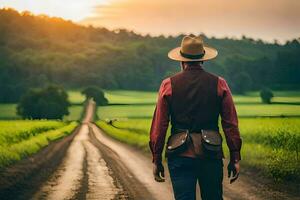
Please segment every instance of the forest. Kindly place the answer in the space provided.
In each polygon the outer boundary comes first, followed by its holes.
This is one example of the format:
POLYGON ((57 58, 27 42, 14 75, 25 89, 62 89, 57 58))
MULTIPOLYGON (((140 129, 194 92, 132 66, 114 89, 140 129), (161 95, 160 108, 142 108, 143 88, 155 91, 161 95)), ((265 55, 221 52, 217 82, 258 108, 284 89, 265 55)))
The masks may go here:
MULTIPOLYGON (((170 49, 180 45, 183 35, 171 36, 158 36, 142 35, 123 29, 111 31, 105 28, 99 28, 83 26, 58 18, 41 15, 36 16, 29 12, 18 12, 12 9, 0 9, 0 103, 7 103, 18 102, 21 95, 30 88, 37 88, 44 87, 50 84, 57 84, 69 89, 75 89, 93 85, 106 89, 146 90, 151 91, 157 90, 163 78, 179 71, 179 64, 168 59, 167 54, 170 49)), ((276 90, 294 90, 300 88, 300 38, 294 39, 281 44, 276 41, 272 43, 256 39, 252 39, 245 36, 239 39, 235 38, 220 38, 208 37, 198 29, 207 44, 218 49, 219 54, 217 59, 203 64, 207 70, 226 78, 234 93, 244 93, 250 90, 257 90, 266 87, 276 90)))

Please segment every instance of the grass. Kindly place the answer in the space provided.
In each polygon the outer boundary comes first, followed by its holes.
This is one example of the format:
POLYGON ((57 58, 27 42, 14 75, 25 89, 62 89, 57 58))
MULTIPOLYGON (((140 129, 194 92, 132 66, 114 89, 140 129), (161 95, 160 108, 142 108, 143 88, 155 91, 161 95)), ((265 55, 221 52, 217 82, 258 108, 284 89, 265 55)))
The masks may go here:
MULTIPOLYGON (((106 90, 105 93, 106 98, 109 100, 109 103, 114 104, 155 104, 156 102, 157 96, 157 92, 156 91, 152 92, 138 91, 118 90, 106 90)), ((290 103, 293 102, 300 103, 300 92, 298 91, 274 91, 274 96, 273 101, 276 102, 290 103)), ((259 92, 255 91, 257 92, 250 92, 245 94, 247 95, 234 95, 234 100, 236 104, 256 104, 261 103, 261 100, 259 96, 259 92)))
MULTIPOLYGON (((17 115, 16 110, 17 105, 15 104, 0 104, 0 120, 14 120, 21 119, 21 117, 17 115)), ((67 121, 74 121, 79 120, 82 112, 83 106, 81 105, 73 105, 69 107, 69 112, 71 113, 67 116, 64 116, 64 120, 67 121)))
POLYGON ((38 121, 24 120, 15 120, 13 121, 0 121, 0 145, 3 146, 9 145, 31 137, 43 132, 50 130, 59 128, 67 124, 64 123, 59 121, 52 121, 42 120, 38 121))
POLYGON ((240 119, 240 130, 243 141, 242 155, 244 164, 263 170, 276 179, 286 179, 288 180, 300 178, 300 159, 299 155, 300 147, 300 118, 257 118, 255 119, 240 119))
POLYGON ((69 90, 68 93, 68 97, 71 104, 82 104, 84 102, 85 98, 85 96, 81 94, 81 92, 77 90, 69 90))
MULTIPOLYGON (((266 174, 271 176, 276 180, 300 180, 300 159, 299 155, 300 147, 300 118, 243 118, 239 120, 241 136, 243 138, 242 159, 242 165, 262 170, 266 174)), ((104 121, 98 121, 97 124, 108 134, 114 138, 121 141, 140 148, 145 151, 149 152, 148 141, 149 143, 149 133, 151 122, 151 118, 145 119, 123 119, 113 122, 113 127, 104 121)), ((223 147, 226 157, 229 155, 225 141, 223 147)))
MULTIPOLYGON (((262 104, 258 92, 251 92, 246 94, 246 96, 234 95, 234 99, 239 117, 248 117, 271 116, 300 116, 300 92, 296 91, 275 91, 275 98, 273 99, 275 103, 270 105, 262 104)), ((129 105, 124 105, 104 106, 99 108, 97 114, 100 119, 113 118, 147 118, 152 117, 154 111, 157 94, 156 92, 150 92, 130 91, 118 90, 116 91, 106 91, 105 94, 111 104, 127 104, 129 105)))
POLYGON ((100 127, 107 133, 112 137, 120 141, 137 147, 145 151, 148 149, 149 135, 148 135, 144 133, 146 132, 142 133, 138 131, 144 131, 144 129, 139 129, 141 130, 135 129, 135 130, 124 128, 117 128, 107 124, 106 122, 102 121, 98 121, 96 124, 100 127))
POLYGON ((154 111, 155 105, 117 105, 115 106, 107 106, 99 107, 97 111, 97 114, 100 119, 113 118, 148 118, 152 116, 154 111))
POLYGON ((51 142, 70 134, 74 129, 77 125, 77 123, 73 122, 69 124, 57 121, 31 121, 0 121, 0 168, 5 167, 39 151, 41 149, 46 146, 51 142))
POLYGON ((17 119, 21 118, 17 115, 16 110, 17 105, 15 104, 0 104, 0 119, 17 119))
POLYGON ((70 113, 68 116, 64 116, 63 120, 66 121, 75 121, 79 120, 82 114, 83 110, 83 105, 73 105, 69 107, 69 111, 70 113))
POLYGON ((259 104, 255 105, 236 105, 237 112, 239 117, 250 117, 269 116, 300 116, 300 105, 291 105, 273 104, 259 104))
POLYGON ((111 91, 107 90, 105 92, 105 96, 109 101, 110 104, 155 104, 157 96, 157 93, 155 92, 135 91, 119 90, 115 90, 111 91))
MULTIPOLYGON (((300 116, 300 105, 294 105, 272 104, 268 105, 264 104, 255 104, 251 105, 245 104, 237 104, 236 107, 238 116, 242 118, 247 117, 273 116, 275 117, 286 116, 300 116)), ((107 106, 99 107, 97 114, 100 119, 113 118, 151 118, 154 112, 155 105, 117 105, 115 106, 107 106)))
MULTIPOLYGON (((131 91, 119 90, 108 90, 104 92, 107 99, 108 98, 110 104, 129 104, 127 105, 123 105, 105 106, 100 108, 97 114, 101 119, 110 118, 148 118, 152 116, 155 106, 157 96, 156 92, 131 91)), ((274 102, 289 103, 296 103, 295 105, 283 104, 274 104, 268 105, 262 104, 257 92, 250 92, 245 95, 247 96, 234 95, 234 100, 236 104, 237 110, 240 117, 270 116, 300 116, 300 92, 296 91, 274 91, 275 95, 274 102)), ((70 101, 72 105, 69 109, 70 115, 64 117, 64 120, 70 121, 79 119, 81 114, 82 108, 80 104, 84 101, 85 97, 81 94, 79 90, 70 90, 68 92, 70 101)), ((16 113, 16 104, 0 104, 0 119, 21 119, 16 113)))

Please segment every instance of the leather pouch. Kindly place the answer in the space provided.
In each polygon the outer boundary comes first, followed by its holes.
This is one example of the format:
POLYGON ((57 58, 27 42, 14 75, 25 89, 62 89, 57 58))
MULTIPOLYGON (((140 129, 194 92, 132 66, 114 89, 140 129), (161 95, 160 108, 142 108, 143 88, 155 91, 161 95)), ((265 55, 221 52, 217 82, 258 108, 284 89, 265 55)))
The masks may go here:
POLYGON ((222 138, 219 132, 214 130, 201 130, 202 142, 203 149, 207 152, 212 153, 217 153, 221 151, 222 149, 222 138))
POLYGON ((177 155, 187 150, 189 145, 191 141, 189 132, 187 129, 187 131, 174 134, 169 137, 167 142, 166 155, 169 157, 175 155, 177 155))

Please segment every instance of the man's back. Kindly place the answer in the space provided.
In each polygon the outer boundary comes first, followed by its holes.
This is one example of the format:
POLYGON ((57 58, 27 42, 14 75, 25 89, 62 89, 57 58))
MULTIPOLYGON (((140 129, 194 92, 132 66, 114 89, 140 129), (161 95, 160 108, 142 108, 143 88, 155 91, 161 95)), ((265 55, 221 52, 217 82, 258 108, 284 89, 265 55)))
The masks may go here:
POLYGON ((170 108, 171 120, 172 128, 188 129, 194 131, 198 131, 202 129, 209 129, 218 130, 218 117, 220 113, 220 98, 218 95, 218 77, 212 74, 205 71, 202 67, 198 66, 190 66, 190 67, 175 75, 170 78, 171 82, 172 92, 172 97, 170 100, 170 108))

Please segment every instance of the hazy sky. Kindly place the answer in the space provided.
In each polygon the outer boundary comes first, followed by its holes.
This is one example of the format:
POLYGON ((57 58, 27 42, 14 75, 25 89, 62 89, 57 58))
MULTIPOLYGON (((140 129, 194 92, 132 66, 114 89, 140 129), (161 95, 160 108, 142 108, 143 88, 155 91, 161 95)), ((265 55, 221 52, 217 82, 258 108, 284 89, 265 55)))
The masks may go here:
POLYGON ((150 33, 155 35, 162 34, 194 33, 198 33, 202 32, 210 36, 214 36, 221 37, 225 36, 234 37, 239 37, 243 34, 252 37, 271 41, 276 38, 282 41, 287 39, 300 37, 300 0, 194 0, 26 0, 13 0, 9 1, 0 0, 0 7, 7 6, 13 7, 19 10, 29 10, 35 13, 44 13, 69 19, 85 24, 92 24, 95 26, 104 26, 111 29, 118 28, 127 28, 143 34, 150 33))

